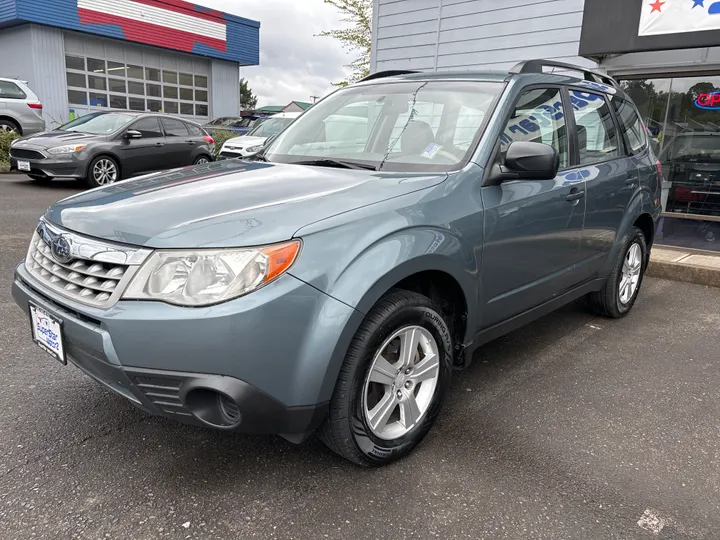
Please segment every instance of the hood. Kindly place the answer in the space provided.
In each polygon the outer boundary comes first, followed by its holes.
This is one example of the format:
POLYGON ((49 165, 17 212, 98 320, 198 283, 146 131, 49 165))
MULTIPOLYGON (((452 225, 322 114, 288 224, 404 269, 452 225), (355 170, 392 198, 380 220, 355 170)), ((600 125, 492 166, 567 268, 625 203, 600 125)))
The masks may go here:
POLYGON ((108 139, 105 135, 90 134, 68 131, 48 131, 20 138, 14 146, 16 148, 22 148, 43 149, 70 144, 79 144, 97 141, 104 141, 108 139))
POLYGON ((234 247, 266 244, 288 240, 302 227, 329 217, 364 206, 436 185, 448 178, 445 173, 415 174, 378 172, 321 167, 227 160, 132 179, 82 193, 56 203, 46 213, 46 219, 60 226, 79 233, 112 241, 155 248, 234 247))
POLYGON ((240 137, 235 137, 226 141, 225 145, 226 144, 230 146, 239 146, 245 148, 263 144, 267 139, 266 137, 244 136, 240 137))

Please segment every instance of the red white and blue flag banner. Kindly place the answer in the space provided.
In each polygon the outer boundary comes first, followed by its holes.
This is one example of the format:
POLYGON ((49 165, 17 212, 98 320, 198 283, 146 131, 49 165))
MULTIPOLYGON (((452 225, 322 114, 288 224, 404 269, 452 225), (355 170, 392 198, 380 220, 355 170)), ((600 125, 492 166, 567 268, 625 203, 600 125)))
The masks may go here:
POLYGON ((712 0, 643 0, 643 3, 639 27, 639 36, 647 36, 715 30, 720 30, 720 1, 712 0))
POLYGON ((203 44, 219 51, 226 51, 227 43, 227 26, 220 13, 209 10, 202 10, 182 0, 77 0, 78 13, 81 24, 118 25, 127 40, 191 52, 196 44, 203 44))

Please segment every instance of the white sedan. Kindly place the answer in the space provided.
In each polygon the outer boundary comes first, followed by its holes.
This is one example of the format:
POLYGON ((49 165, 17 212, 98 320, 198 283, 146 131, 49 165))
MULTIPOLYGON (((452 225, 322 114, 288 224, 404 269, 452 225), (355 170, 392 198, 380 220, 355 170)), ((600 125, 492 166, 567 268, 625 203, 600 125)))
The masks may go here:
POLYGON ((288 113, 279 113, 271 117, 264 121, 246 135, 232 138, 228 140, 223 144, 219 157, 221 159, 229 159, 249 157, 256 154, 263 149, 265 142, 268 138, 281 132, 297 118, 302 113, 294 112, 288 113))

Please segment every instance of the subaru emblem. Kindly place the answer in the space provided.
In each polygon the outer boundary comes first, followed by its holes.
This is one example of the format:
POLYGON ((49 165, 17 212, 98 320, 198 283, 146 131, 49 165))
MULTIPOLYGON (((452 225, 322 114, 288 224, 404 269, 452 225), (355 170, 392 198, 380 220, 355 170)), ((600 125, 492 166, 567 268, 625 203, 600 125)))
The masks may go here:
POLYGON ((72 260, 70 244, 64 236, 60 235, 53 240, 50 246, 52 256, 58 263, 65 264, 72 260))

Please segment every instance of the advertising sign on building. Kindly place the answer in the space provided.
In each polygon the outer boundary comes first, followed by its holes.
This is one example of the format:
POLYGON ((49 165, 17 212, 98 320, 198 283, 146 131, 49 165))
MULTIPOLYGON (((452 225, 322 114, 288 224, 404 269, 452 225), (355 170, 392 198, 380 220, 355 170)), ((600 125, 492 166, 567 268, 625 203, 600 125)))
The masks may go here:
POLYGON ((641 12, 638 36, 644 36, 704 31, 720 29, 720 1, 710 0, 656 0, 651 3, 645 2, 641 12))

